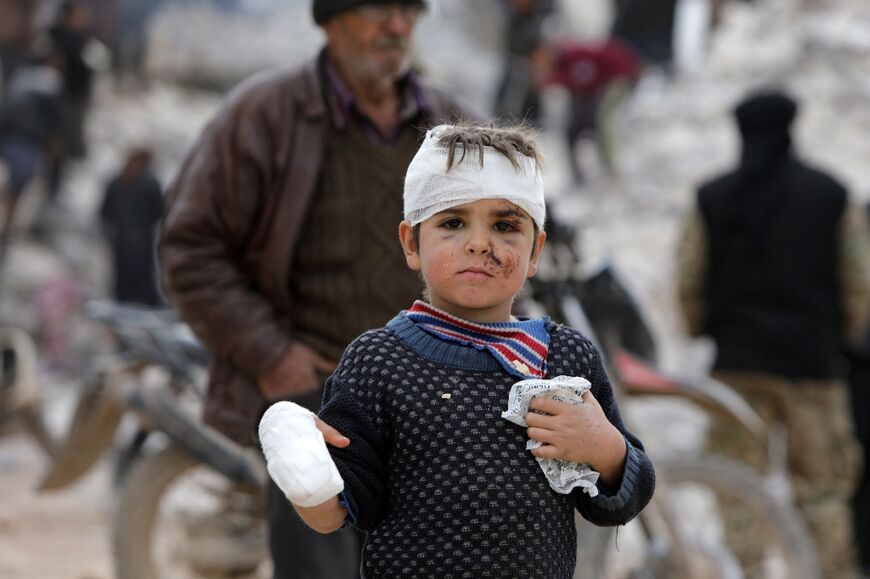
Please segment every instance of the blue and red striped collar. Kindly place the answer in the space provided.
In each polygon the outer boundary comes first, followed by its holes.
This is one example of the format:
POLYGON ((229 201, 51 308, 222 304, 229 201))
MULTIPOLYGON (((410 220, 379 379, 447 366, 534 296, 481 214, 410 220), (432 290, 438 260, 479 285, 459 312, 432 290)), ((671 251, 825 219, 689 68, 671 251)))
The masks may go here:
POLYGON ((446 341, 458 343, 490 352, 505 370, 512 375, 525 378, 546 376, 546 362, 549 344, 549 335, 543 318, 513 322, 483 323, 471 322, 452 315, 418 299, 405 315, 426 332, 446 341))

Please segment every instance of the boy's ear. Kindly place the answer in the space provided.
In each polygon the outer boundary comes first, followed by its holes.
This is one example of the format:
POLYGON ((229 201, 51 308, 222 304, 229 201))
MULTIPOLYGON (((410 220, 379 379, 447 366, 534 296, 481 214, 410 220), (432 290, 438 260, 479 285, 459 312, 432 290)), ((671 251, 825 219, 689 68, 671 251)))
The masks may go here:
POLYGON ((534 244, 526 278, 530 278, 534 276, 537 270, 538 262, 546 241, 546 231, 540 230, 537 234, 534 244))
POLYGON ((408 267, 413 271, 420 271, 421 269, 419 253, 417 245, 414 239, 413 231, 413 227, 409 221, 403 220, 399 226, 399 236, 403 249, 408 267))

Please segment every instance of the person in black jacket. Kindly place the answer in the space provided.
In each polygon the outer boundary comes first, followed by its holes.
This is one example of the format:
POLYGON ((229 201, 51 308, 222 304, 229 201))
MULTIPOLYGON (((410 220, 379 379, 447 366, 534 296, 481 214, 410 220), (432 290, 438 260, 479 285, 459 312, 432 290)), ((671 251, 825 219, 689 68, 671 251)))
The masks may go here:
MULTIPOLYGON (((713 375, 731 385, 750 402, 767 422, 784 424, 788 434, 788 468, 795 499, 815 538, 824 577, 850 577, 852 566, 852 543, 848 503, 857 464, 857 450, 852 434, 840 353, 847 342, 862 335, 870 302, 870 274, 866 222, 863 213, 850 206, 847 191, 832 177, 801 162, 792 151, 790 129, 797 112, 797 102, 779 91, 752 94, 735 109, 743 146, 739 167, 703 185, 683 236, 678 263, 678 282, 681 302, 690 334, 711 336, 717 348, 713 375)), ((763 470, 767 465, 765 441, 753 440, 733 425, 714 419, 708 443, 715 451, 729 453, 763 470)))
MULTIPOLYGON (((859 565, 864 577, 870 577, 870 332, 867 332, 860 344, 850 350, 850 361, 849 382, 855 432, 863 450, 862 472, 852 500, 853 505, 853 521, 859 565)), ((866 208, 870 214, 870 204, 866 208)))

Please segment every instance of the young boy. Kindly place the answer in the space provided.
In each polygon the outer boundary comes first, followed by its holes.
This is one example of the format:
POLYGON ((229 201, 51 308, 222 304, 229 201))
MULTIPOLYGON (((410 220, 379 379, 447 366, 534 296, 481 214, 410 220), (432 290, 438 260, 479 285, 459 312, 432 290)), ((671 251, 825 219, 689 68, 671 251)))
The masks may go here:
POLYGON ((381 328, 363 334, 349 346, 327 384, 320 418, 286 401, 269 408, 259 429, 270 472, 308 525, 324 534, 350 524, 367 533, 361 570, 364 577, 510 577, 571 578, 574 572, 576 544, 574 509, 598 525, 623 525, 648 503, 654 488, 654 471, 639 440, 625 429, 598 352, 579 332, 544 319, 518 320, 511 316, 512 302, 527 278, 533 276, 545 241, 543 188, 536 143, 521 130, 443 126, 431 130, 407 171, 405 187, 405 219, 398 230, 409 267, 424 276, 428 303, 419 301, 381 328), (525 429, 502 418, 512 384, 527 377, 582 376, 592 384, 580 405, 541 398, 532 399, 525 429), (600 474, 597 497, 575 489, 564 495, 552 490, 535 457, 587 463, 600 474), (527 437, 544 445, 527 452, 527 437))

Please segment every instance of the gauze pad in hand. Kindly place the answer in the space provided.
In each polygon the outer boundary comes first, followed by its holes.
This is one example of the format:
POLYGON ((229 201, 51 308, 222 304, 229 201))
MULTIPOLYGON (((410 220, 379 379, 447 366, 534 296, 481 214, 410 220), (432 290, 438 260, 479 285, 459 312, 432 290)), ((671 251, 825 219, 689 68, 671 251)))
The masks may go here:
POLYGON ((330 455, 322 434, 316 426, 314 413, 292 402, 280 401, 269 407, 259 423, 259 438, 270 476, 291 502, 303 507, 310 507, 318 505, 341 492, 344 487, 344 483, 330 455))
MULTIPOLYGON (((502 413, 502 417, 520 426, 527 426, 525 418, 529 410, 529 404, 534 397, 544 397, 571 404, 583 404, 582 395, 591 388, 589 381, 581 377, 557 376, 551 379, 528 379, 517 382, 513 385, 509 394, 508 409, 502 413)), ((593 498, 599 493, 596 484, 600 474, 586 464, 580 464, 564 460, 537 457, 538 462, 546 477, 551 488, 561 494, 566 494, 576 487, 580 487, 593 498)), ((527 442, 527 451, 541 446, 541 442, 531 440, 527 442)))

